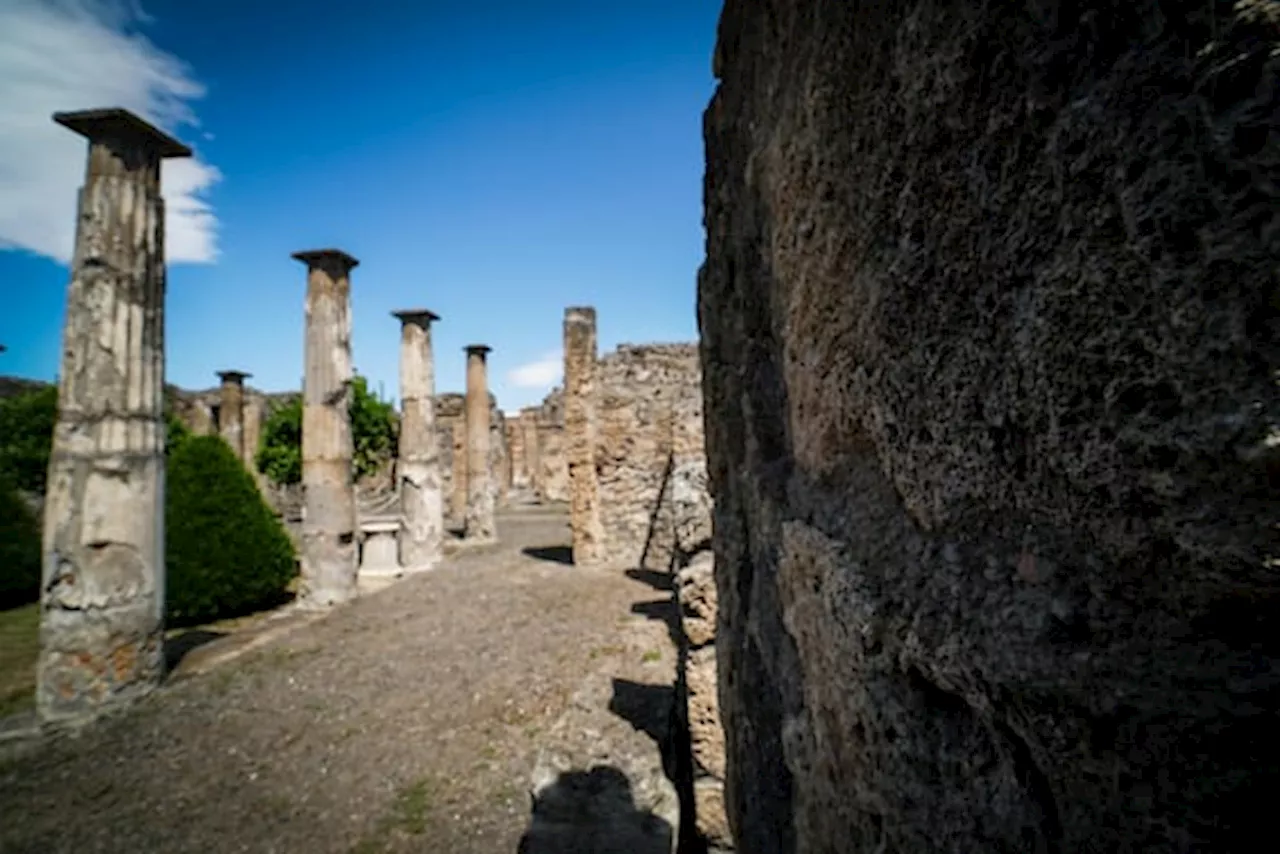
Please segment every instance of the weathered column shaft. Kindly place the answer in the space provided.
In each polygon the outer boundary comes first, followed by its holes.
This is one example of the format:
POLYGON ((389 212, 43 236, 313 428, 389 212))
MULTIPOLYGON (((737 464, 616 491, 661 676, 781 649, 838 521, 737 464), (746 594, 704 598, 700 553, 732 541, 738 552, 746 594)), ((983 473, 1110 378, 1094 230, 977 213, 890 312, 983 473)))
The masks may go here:
POLYGON ((523 489, 528 487, 528 476, 525 450, 524 445, 523 425, 518 413, 515 418, 507 418, 504 424, 508 461, 510 472, 509 479, 510 487, 514 489, 523 489))
POLYGON ((261 399, 255 396, 248 396, 244 399, 243 414, 243 432, 242 437, 245 465, 261 487, 261 475, 257 468, 256 458, 260 443, 263 423, 263 415, 261 399))
POLYGON ((467 347, 466 392, 465 400, 467 497, 465 536, 468 540, 486 541, 496 538, 495 515, 495 493, 490 456, 490 404, 486 373, 486 354, 490 348, 480 345, 467 347))
POLYGON ((542 499, 540 468, 540 451, 538 441, 537 418, 537 411, 532 409, 521 410, 518 426, 521 433, 525 467, 527 474, 527 483, 535 498, 542 499))
POLYGON ((410 570, 427 569, 437 564, 442 556, 444 529, 444 512, 438 441, 435 419, 435 378, 430 325, 438 316, 426 311, 396 312, 402 323, 400 358, 401 417, 397 471, 401 512, 399 551, 400 566, 410 570))
POLYGON ((121 109, 55 115, 54 120, 89 138, 88 172, 79 197, 79 215, 69 288, 59 380, 59 411, 52 444, 44 518, 39 661, 37 667, 37 710, 45 722, 75 721, 148 692, 163 676, 164 542, 164 205, 160 192, 161 158, 191 155, 188 149, 121 109))
POLYGON ((220 378, 219 431, 221 436, 231 447, 239 459, 244 463, 246 451, 244 440, 244 391, 243 380, 249 375, 236 371, 223 371, 218 374, 220 378))
POLYGON ((569 307, 564 312, 564 415, 566 450, 569 479, 574 562, 578 565, 593 565, 603 561, 603 532, 599 503, 599 486, 595 459, 596 433, 596 354, 597 348, 596 311, 589 307, 569 307))
POLYGON ((305 507, 302 529, 302 586, 299 601, 306 607, 328 607, 356 596, 357 564, 357 517, 352 466, 353 446, 349 412, 352 373, 349 271, 357 264, 354 258, 334 250, 296 253, 294 257, 308 264, 302 445, 302 479, 305 507))

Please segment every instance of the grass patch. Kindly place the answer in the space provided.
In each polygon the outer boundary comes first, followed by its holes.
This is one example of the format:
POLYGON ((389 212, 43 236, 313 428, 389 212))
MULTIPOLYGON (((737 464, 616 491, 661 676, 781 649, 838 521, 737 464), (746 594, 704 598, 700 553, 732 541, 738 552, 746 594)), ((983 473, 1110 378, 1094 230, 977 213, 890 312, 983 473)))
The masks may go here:
POLYGON ((435 793, 432 782, 429 778, 422 778, 399 791, 388 815, 380 819, 374 831, 358 842, 352 850, 352 854, 371 854, 387 850, 391 841, 392 834, 397 832, 413 836, 420 836, 426 833, 430 825, 430 815, 435 793))
POLYGON ((39 649, 39 604, 32 604, 0 612, 0 718, 33 706, 36 677, 36 666, 39 649))
POLYGON ((661 651, 656 650, 648 650, 642 655, 642 663, 650 663, 659 661, 662 657, 661 651))

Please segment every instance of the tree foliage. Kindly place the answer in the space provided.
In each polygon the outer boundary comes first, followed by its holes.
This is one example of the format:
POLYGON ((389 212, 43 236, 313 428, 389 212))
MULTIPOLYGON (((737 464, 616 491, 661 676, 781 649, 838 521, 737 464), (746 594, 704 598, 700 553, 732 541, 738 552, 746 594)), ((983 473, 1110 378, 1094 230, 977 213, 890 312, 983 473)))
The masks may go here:
POLYGON ((47 475, 52 438, 57 415, 58 388, 55 384, 35 388, 0 400, 0 478, 7 478, 11 487, 33 492, 42 492, 47 475))
POLYGON ((243 614, 280 603, 297 569, 292 541, 262 497, 250 475, 227 444, 218 436, 191 436, 179 443, 169 456, 166 495, 167 616, 173 625, 191 624, 243 614))
POLYGON ((0 474, 0 611, 39 600, 41 574, 41 538, 39 522, 14 484, 4 476, 0 474))
MULTIPOLYGON (((366 377, 357 374, 352 381, 350 416, 354 450, 354 465, 356 477, 373 474, 392 453, 397 441, 397 420, 393 406, 370 391, 366 377)), ((277 484, 295 484, 301 481, 301 458, 303 407, 301 400, 294 400, 272 413, 264 426, 261 443, 255 458, 258 469, 277 484)))

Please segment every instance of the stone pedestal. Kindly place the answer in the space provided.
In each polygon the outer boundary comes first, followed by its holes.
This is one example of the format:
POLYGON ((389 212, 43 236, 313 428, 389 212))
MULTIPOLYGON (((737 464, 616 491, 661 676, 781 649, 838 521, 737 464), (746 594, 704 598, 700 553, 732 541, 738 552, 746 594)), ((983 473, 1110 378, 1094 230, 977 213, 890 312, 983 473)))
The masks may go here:
POLYGON ((495 493, 490 462, 490 400, 487 386, 486 355, 492 349, 484 345, 471 345, 466 348, 467 358, 465 416, 466 431, 467 497, 465 539, 474 542, 488 542, 496 539, 495 506, 495 493))
POLYGON ((565 310, 563 327, 564 341, 564 423, 570 495, 574 564, 583 566, 596 565, 603 561, 603 531, 599 502, 599 487, 595 456, 596 446, 596 378, 597 338, 595 309, 590 307, 570 307, 565 310))
POLYGON ((343 251, 328 249, 295 253, 292 257, 308 265, 305 343, 305 370, 303 395, 302 478, 305 510, 302 528, 301 589, 298 601, 302 608, 324 608, 347 601, 357 595, 357 519, 353 477, 353 444, 349 413, 352 375, 350 297, 350 272, 359 262, 343 251))
POLYGON ((244 463, 246 450, 244 440, 244 382, 251 374, 233 370, 217 372, 220 379, 219 434, 231 447, 239 459, 244 463))
POLYGON ((439 317, 428 310, 418 309, 392 313, 402 322, 400 358, 401 414, 397 474, 402 528, 399 535, 399 561, 406 571, 421 571, 435 566, 442 557, 444 530, 444 510, 437 431, 435 426, 434 365, 430 326, 439 317))
POLYGON ((398 539, 401 532, 401 523, 394 520, 365 521, 361 527, 363 541, 361 545, 359 571, 360 577, 395 577, 401 575, 404 571, 398 558, 398 539))
POLYGON ((40 636, 36 700, 39 717, 46 723, 75 723, 150 691, 163 675, 165 421, 163 417, 165 272, 161 159, 190 156, 190 149, 123 109, 54 114, 54 121, 89 139, 86 178, 79 197, 77 234, 68 295, 59 378, 59 411, 53 439, 45 506, 40 636))

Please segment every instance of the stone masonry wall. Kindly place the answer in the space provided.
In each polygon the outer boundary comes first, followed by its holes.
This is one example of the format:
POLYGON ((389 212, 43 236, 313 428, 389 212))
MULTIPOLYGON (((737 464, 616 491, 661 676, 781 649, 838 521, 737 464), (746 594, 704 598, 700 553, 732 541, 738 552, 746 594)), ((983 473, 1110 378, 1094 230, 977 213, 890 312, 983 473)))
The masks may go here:
MULTIPOLYGON (((671 446, 676 425, 681 424, 681 434, 691 432, 690 423, 697 422, 696 435, 701 436, 701 375, 696 344, 663 344, 659 345, 624 345, 598 359, 596 400, 597 438, 595 456, 599 482, 599 501, 605 552, 611 565, 668 571, 672 565, 675 546, 668 485, 672 474, 671 446)), ((701 457, 701 441, 696 450, 701 457)))
POLYGON ((563 391, 557 387, 545 398, 540 409, 538 420, 539 464, 538 485, 541 501, 563 503, 569 501, 568 468, 565 456, 564 431, 563 391))
POLYGON ((726 0, 714 63, 720 86, 705 115, 707 258, 698 293, 720 613, 717 646, 728 753, 728 811, 741 851, 1019 852, 1249 850, 1271 830, 1270 795, 1280 781, 1280 636, 1275 629, 1280 549, 1277 271, 1280 267, 1279 9, 1275 2, 966 4, 911 0, 887 4, 726 0))

